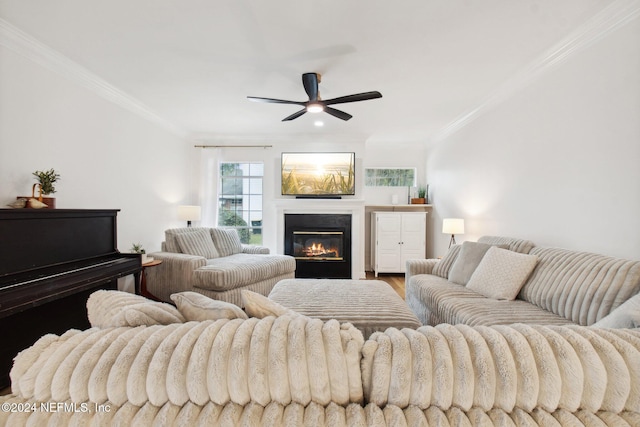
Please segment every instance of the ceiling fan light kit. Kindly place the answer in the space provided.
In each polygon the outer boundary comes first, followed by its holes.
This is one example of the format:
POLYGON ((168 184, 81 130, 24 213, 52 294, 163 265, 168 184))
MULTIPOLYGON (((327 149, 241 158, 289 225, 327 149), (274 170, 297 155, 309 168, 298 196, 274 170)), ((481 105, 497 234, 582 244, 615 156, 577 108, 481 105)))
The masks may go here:
POLYGON ((352 118, 350 114, 328 106, 330 105, 368 100, 382 97, 381 93, 377 91, 373 91, 350 95, 324 100, 320 99, 318 85, 321 80, 321 76, 317 73, 303 73, 302 79, 303 86, 309 98, 307 102, 285 100, 270 98, 247 96, 249 100, 256 102, 277 103, 299 105, 305 108, 284 118, 282 121, 291 121, 301 116, 307 112, 314 113, 325 112, 333 116, 346 121, 352 118))
POLYGON ((322 104, 318 103, 311 103, 306 106, 306 108, 307 112, 312 113, 318 113, 324 111, 324 107, 322 104))

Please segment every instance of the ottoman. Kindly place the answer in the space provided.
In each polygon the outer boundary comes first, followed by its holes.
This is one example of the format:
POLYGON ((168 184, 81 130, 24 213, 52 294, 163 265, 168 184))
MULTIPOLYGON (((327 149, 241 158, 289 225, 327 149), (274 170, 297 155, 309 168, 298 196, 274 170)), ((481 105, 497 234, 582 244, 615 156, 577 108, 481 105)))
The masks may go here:
POLYGON ((324 320, 336 319, 342 323, 349 322, 362 331, 366 340, 373 332, 383 331, 390 327, 401 328, 416 328, 423 326, 401 297, 394 291, 392 287, 383 281, 374 280, 320 279, 286 279, 278 282, 270 292, 269 298, 278 303, 303 315, 324 320))

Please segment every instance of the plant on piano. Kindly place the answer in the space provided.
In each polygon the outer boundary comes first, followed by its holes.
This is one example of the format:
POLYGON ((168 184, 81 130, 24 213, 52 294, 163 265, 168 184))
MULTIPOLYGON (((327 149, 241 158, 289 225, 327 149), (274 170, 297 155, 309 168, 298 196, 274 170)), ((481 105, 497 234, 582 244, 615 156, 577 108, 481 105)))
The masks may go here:
POLYGON ((47 171, 37 171, 32 174, 37 178, 40 185, 42 194, 44 195, 48 195, 56 192, 54 184, 56 181, 60 179, 60 174, 56 173, 54 169, 51 169, 47 171))

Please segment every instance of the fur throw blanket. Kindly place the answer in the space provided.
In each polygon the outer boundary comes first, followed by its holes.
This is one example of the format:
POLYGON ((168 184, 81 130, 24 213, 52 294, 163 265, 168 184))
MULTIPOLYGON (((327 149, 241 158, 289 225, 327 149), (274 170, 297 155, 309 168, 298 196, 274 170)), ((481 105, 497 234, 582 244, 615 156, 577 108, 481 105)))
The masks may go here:
POLYGON ((61 336, 46 335, 16 357, 11 374, 13 395, 0 397, 0 402, 37 405, 41 402, 54 402, 60 405, 85 405, 89 410, 68 411, 0 412, 0 426, 35 425, 258 425, 308 425, 471 426, 640 425, 640 330, 614 330, 575 326, 553 327, 518 325, 492 327, 453 325, 376 332, 365 342, 360 332, 351 325, 302 317, 274 317, 179 323, 175 324, 68 331, 61 336))
POLYGON ((252 401, 262 405, 274 402, 284 405, 294 402, 305 406, 312 402, 324 405, 334 402, 341 405, 364 401, 360 371, 360 349, 364 342, 361 332, 349 324, 340 325, 336 320, 326 322, 316 319, 283 316, 277 317, 191 322, 179 324, 99 329, 94 328, 84 331, 71 330, 61 336, 46 335, 16 357, 11 375, 13 394, 38 401, 111 403, 121 407, 127 402, 140 407, 148 402, 158 407, 169 402, 180 407, 190 401, 201 406, 211 402, 220 405, 231 403, 244 405, 252 401))
MULTIPOLYGON (((546 427, 567 426, 640 426, 640 417, 638 413, 626 412, 621 413, 601 412, 594 414, 584 410, 573 413, 561 409, 551 413, 538 408, 529 413, 517 408, 510 413, 497 409, 486 411, 476 408, 466 411, 453 407, 445 411, 434 406, 424 410, 412 405, 404 409, 391 405, 381 408, 373 404, 363 406, 353 403, 345 407, 332 403, 324 407, 314 402, 309 403, 306 407, 294 402, 286 406, 273 402, 265 406, 252 402, 244 406, 232 403, 220 406, 211 402, 203 406, 188 403, 179 407, 170 403, 157 407, 148 403, 140 407, 128 403, 119 407, 113 405, 98 412, 93 405, 87 410, 16 412, 0 412, 0 426, 34 425, 65 426, 195 426, 249 426, 253 427, 270 426, 346 427, 351 426, 405 427, 416 426, 465 427, 542 426, 546 427)), ((4 403, 17 405, 30 403, 22 399, 13 396, 4 403)))
POLYGON ((594 413, 600 411, 619 413, 623 411, 640 412, 640 330, 609 330, 576 326, 554 327, 520 325, 490 327, 441 324, 435 327, 427 326, 415 330, 405 329, 401 331, 389 329, 384 333, 374 333, 363 347, 362 371, 365 400, 382 407, 389 404, 403 408, 413 405, 421 409, 436 407, 446 411, 455 406, 466 412, 475 407, 486 411, 497 408, 510 413, 517 407, 531 413, 536 407, 551 413, 561 409, 572 413, 582 409, 594 413))

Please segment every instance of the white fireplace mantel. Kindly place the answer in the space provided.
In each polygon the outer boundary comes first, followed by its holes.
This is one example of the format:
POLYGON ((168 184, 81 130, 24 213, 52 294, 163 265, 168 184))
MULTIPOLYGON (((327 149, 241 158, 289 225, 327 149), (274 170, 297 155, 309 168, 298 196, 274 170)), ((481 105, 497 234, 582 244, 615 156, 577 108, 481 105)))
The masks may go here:
POLYGON ((352 234, 351 238, 352 246, 352 279, 358 279, 365 278, 365 256, 365 248, 364 244, 365 230, 365 203, 364 199, 353 199, 349 198, 339 199, 277 199, 272 202, 276 209, 277 227, 276 233, 277 239, 277 253, 284 253, 284 214, 350 214, 352 217, 352 234))

